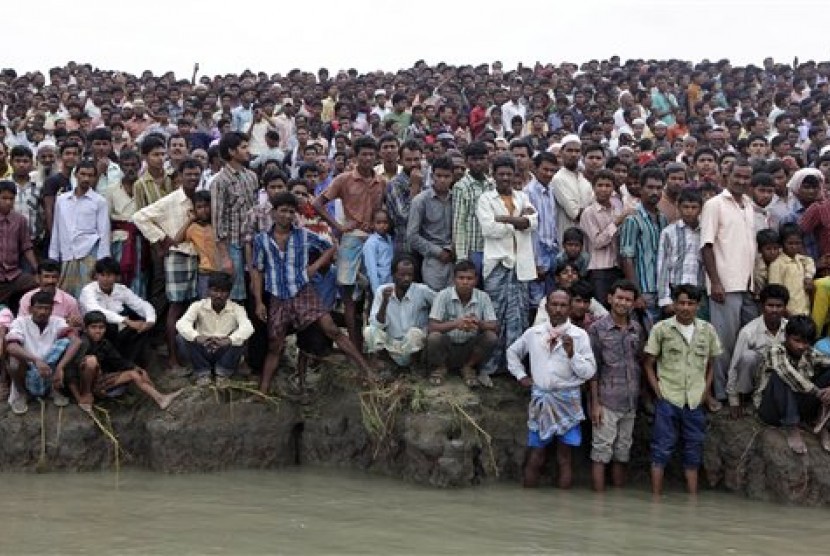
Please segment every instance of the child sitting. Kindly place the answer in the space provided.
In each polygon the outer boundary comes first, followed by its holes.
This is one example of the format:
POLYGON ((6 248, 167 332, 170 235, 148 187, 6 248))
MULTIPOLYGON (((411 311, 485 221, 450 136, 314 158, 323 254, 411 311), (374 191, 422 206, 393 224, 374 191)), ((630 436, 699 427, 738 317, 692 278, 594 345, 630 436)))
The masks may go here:
POLYGON ((801 232, 797 224, 783 224, 780 233, 782 248, 782 252, 769 266, 768 284, 780 284, 786 287, 791 295, 787 308, 789 316, 810 314, 810 294, 813 288, 813 280, 816 270, 813 259, 803 254, 803 242, 801 232))
POLYGON ((755 262, 754 271, 754 289, 753 293, 756 298, 760 292, 768 283, 769 267, 772 262, 777 259, 781 252, 781 244, 779 235, 774 229, 766 229, 758 232, 756 236, 758 251, 755 262))
POLYGON ((391 271, 391 263, 394 250, 392 240, 389 234, 390 219, 386 209, 377 209, 373 216, 373 233, 369 235, 364 245, 363 252, 363 259, 372 294, 376 294, 379 287, 392 282, 391 271))
POLYGON ((559 253, 556 261, 557 265, 562 262, 570 262, 575 264, 579 271, 579 278, 587 278, 590 256, 584 248, 585 240, 585 234, 581 229, 574 227, 566 229, 563 235, 563 251, 559 253))
POLYGON ((100 311, 93 310, 84 315, 84 332, 81 338, 81 345, 74 357, 67 367, 67 379, 68 387, 81 409, 86 412, 91 412, 95 397, 117 397, 123 393, 126 386, 132 383, 156 402, 162 410, 166 410, 175 398, 182 394, 182 389, 168 394, 162 394, 156 390, 147 372, 130 361, 124 359, 111 342, 105 338, 107 327, 106 316, 100 311))

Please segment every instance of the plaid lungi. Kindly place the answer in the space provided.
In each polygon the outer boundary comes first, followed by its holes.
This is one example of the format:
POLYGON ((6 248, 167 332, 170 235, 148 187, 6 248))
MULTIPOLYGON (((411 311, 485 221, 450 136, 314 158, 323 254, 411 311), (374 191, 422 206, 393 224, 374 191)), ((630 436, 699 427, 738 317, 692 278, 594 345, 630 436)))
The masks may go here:
POLYGON ((92 277, 96 261, 96 254, 97 249, 93 249, 93 253, 80 259, 75 259, 63 262, 61 266, 61 275, 58 287, 70 294, 77 299, 80 295, 81 289, 92 281, 92 277))
POLYGON ((165 289, 167 298, 170 302, 177 303, 183 303, 197 298, 197 286, 198 258, 176 251, 170 251, 164 259, 165 281, 166 282, 165 289))
POLYGON ((315 322, 328 313, 321 300, 311 285, 307 284, 293 297, 285 300, 272 296, 269 303, 268 324, 268 337, 271 339, 279 337, 284 337, 289 327, 293 327, 297 332, 304 329, 315 322))
MULTIPOLYGON (((45 396, 52 389, 52 375, 45 378, 41 376, 35 364, 29 362, 25 377, 25 385, 30 394, 37 397, 45 396)), ((52 370, 53 374, 64 353, 70 344, 69 338, 63 338, 56 341, 50 348, 43 360, 52 370)))

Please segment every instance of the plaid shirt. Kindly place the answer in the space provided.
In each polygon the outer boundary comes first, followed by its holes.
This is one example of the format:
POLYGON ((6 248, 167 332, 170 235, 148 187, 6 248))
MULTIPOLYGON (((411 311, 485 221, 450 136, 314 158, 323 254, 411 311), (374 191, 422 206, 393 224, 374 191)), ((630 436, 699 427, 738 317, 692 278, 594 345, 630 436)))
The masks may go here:
POLYGON ((243 239, 246 244, 251 244, 258 233, 270 231, 274 224, 274 220, 272 214, 273 208, 270 202, 266 200, 253 207, 247 212, 243 226, 243 239))
POLYGON ((218 240, 226 242, 231 245, 241 245, 243 241, 243 229, 247 213, 254 206, 258 187, 256 173, 243 168, 239 173, 227 165, 216 175, 211 185, 211 199, 212 221, 218 240))
POLYGON ((293 226, 287 242, 285 252, 280 250, 270 231, 256 234, 253 240, 254 258, 253 267, 264 274, 265 282, 265 290, 270 294, 282 300, 292 299, 308 282, 306 275, 306 269, 309 264, 309 251, 316 251, 322 253, 331 248, 332 244, 324 240, 319 236, 302 228, 293 226))
POLYGON ((788 355, 784 343, 772 343, 767 349, 764 357, 763 364, 759 366, 757 371, 761 375, 755 377, 758 385, 753 394, 754 406, 759 407, 771 373, 776 373, 788 387, 797 393, 809 393, 815 391, 816 387, 812 380, 814 376, 816 366, 830 367, 830 357, 812 348, 807 350, 798 361, 793 361, 788 355))
POLYGON ((496 189, 493 179, 486 176, 482 181, 476 180, 468 171, 453 187, 453 241, 457 260, 469 259, 470 253, 483 251, 484 245, 480 224, 476 215, 478 200, 483 192, 496 189))
POLYGON ((593 379, 597 381, 600 403, 613 411, 625 412, 636 410, 640 391, 640 378, 641 374, 640 359, 646 338, 642 327, 634 319, 630 320, 627 327, 622 328, 615 324, 611 315, 605 315, 587 328, 597 366, 597 371, 593 379))
POLYGON ((704 272, 700 252, 700 228, 692 229, 685 224, 681 219, 664 228, 660 235, 657 263, 657 283, 658 303, 660 307, 672 304, 671 287, 683 284, 691 284, 699 287, 704 286, 704 272))

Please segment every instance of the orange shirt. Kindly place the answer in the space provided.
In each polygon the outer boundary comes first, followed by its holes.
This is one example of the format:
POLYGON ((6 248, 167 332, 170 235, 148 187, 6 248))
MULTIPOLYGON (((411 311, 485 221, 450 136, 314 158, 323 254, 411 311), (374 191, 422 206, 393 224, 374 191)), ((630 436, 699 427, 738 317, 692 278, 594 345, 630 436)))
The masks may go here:
POLYGON ((213 226, 209 224, 204 225, 195 222, 188 227, 185 233, 185 240, 192 243, 199 259, 199 272, 215 272, 221 269, 219 253, 213 226))
POLYGON ((322 196, 329 201, 340 199, 342 203, 344 213, 347 220, 358 224, 358 229, 368 233, 372 231, 372 222, 373 212, 382 206, 383 198, 386 187, 386 182, 384 178, 373 173, 371 177, 362 177, 356 169, 350 172, 345 172, 337 176, 323 192, 322 196))

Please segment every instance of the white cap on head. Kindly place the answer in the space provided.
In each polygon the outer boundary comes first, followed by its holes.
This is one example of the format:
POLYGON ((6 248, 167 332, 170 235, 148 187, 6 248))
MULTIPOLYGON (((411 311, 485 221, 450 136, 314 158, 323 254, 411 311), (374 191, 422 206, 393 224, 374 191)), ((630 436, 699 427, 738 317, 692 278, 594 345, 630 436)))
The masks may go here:
POLYGON ((582 142, 578 135, 574 134, 567 134, 560 142, 561 146, 565 146, 569 143, 576 143, 580 145, 582 144, 582 142))

